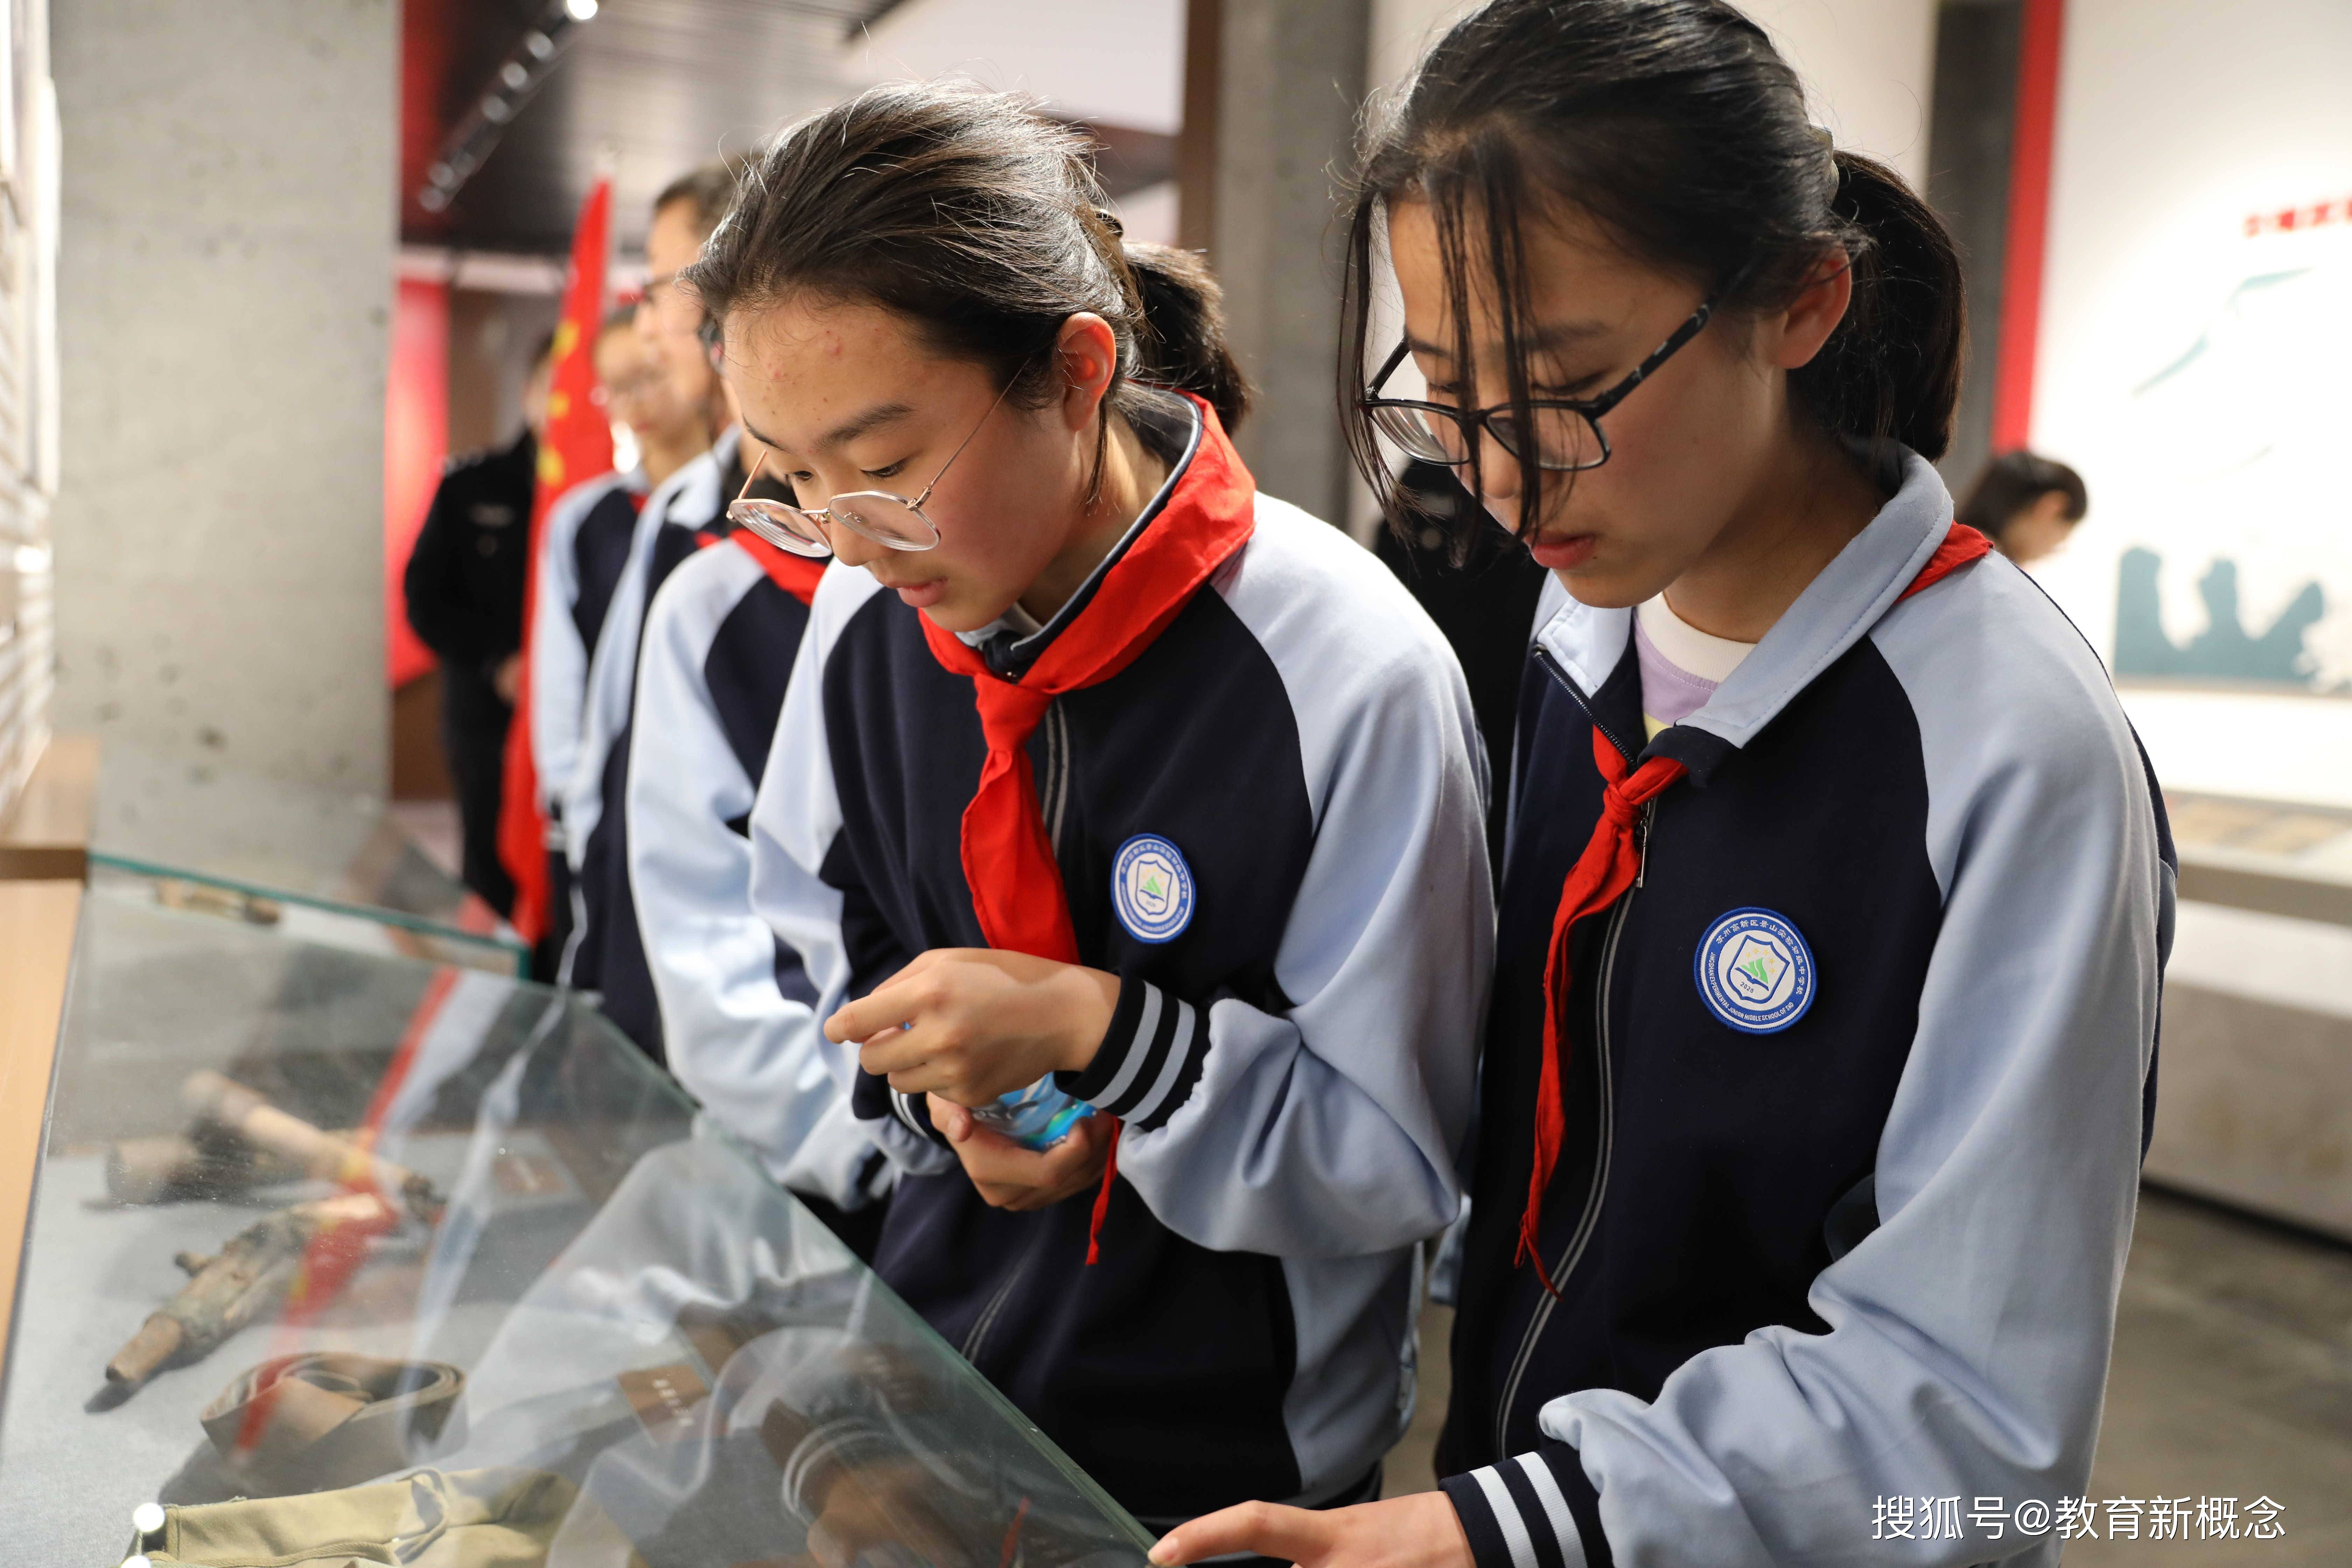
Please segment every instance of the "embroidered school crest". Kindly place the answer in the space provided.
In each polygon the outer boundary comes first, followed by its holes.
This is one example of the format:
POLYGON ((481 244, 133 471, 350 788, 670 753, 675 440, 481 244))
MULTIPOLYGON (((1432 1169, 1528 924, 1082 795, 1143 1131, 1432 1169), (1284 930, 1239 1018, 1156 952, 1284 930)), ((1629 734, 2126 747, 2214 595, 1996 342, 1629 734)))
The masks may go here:
POLYGON ((1139 834, 1122 843, 1114 859, 1111 897, 1120 923, 1139 941, 1155 944, 1171 942, 1187 928, 1194 909, 1196 889, 1188 866, 1174 844, 1158 835, 1139 834))
POLYGON ((1696 985, 1708 1009, 1726 1026, 1747 1034, 1774 1034, 1793 1025, 1808 1010, 1817 986, 1813 955, 1796 928, 1782 916, 1763 908, 1745 907, 1723 914, 1708 929, 1699 944, 1695 963, 1696 985))

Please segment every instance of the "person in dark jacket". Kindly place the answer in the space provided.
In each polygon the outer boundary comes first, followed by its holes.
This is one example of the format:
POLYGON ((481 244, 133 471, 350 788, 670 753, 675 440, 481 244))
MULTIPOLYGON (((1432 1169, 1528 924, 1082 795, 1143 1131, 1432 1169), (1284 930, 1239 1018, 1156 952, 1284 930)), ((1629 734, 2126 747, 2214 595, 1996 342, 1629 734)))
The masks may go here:
POLYGON ((457 794, 462 826, 462 879, 503 917, 511 913, 516 889, 497 852, 505 746, 518 688, 538 446, 544 421, 553 340, 551 333, 534 357, 524 400, 525 427, 507 447, 450 459, 404 573, 404 588, 408 623, 442 662, 442 739, 457 794))

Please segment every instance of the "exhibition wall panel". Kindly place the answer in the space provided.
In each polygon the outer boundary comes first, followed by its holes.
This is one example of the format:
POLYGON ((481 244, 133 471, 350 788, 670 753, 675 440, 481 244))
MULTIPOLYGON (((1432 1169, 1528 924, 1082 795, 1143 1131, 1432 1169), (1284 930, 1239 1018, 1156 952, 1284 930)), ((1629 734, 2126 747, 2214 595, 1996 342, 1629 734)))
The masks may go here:
POLYGON ((2333 0, 2277 0, 2262 6, 2213 7, 2192 0, 2068 0, 2032 443, 2082 469, 2093 496, 2090 518, 2040 576, 2112 665, 2168 785, 2275 798, 2343 800, 2352 766, 2352 503, 2340 472, 2352 411, 2352 11, 2333 0))

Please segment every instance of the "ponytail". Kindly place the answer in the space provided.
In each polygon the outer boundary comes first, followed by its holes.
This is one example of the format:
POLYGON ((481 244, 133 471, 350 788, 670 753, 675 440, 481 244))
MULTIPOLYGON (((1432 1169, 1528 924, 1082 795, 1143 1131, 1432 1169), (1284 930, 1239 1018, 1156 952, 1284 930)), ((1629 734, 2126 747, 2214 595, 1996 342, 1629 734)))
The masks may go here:
MULTIPOLYGON (((1391 346, 1368 342, 1380 228, 1391 203, 1426 202, 1435 218, 1467 405, 1508 402, 1523 425, 1530 418, 1527 305, 1532 297, 1517 235, 1560 203, 1588 215, 1639 260, 1687 277, 1727 315, 1759 317, 1785 310, 1840 250, 1852 263, 1853 299, 1846 316, 1813 361, 1790 376, 1794 395, 1828 431, 1889 456, 1893 441, 1934 459, 1948 447, 1963 353, 1963 305, 1956 247, 1934 213, 1885 165, 1851 152, 1831 152, 1828 134, 1811 124, 1798 79, 1759 26, 1725 0, 1495 0, 1458 23, 1432 50, 1401 97, 1370 120, 1360 142, 1348 236, 1341 396, 1354 457, 1397 519, 1408 509, 1356 401, 1370 363, 1391 346), (1474 298, 1493 303, 1506 350, 1506 386, 1479 391, 1466 307, 1474 298)), ((1541 514, 1546 489, 1562 479, 1521 459, 1518 492, 1521 531, 1541 514)), ((1478 493, 1486 443, 1477 443, 1465 481, 1478 493)), ((1457 522, 1457 547, 1475 523, 1457 522)))
POLYGON ((1864 441, 1894 440, 1932 460, 1943 457, 1949 446, 1959 388, 1965 338, 1963 295, 1958 249, 1938 218, 1891 168, 1864 155, 1842 149, 1833 155, 1839 181, 1832 206, 1853 261, 1853 298, 1844 319, 1812 361, 1791 374, 1791 384, 1825 426, 1839 434, 1864 441))
POLYGON ((1251 389, 1227 345, 1222 289, 1204 260, 1196 253, 1145 242, 1127 242, 1124 260, 1137 283, 1144 328, 1139 341, 1135 376, 1150 384, 1195 394, 1210 404, 1229 434, 1239 426, 1248 411, 1251 389))

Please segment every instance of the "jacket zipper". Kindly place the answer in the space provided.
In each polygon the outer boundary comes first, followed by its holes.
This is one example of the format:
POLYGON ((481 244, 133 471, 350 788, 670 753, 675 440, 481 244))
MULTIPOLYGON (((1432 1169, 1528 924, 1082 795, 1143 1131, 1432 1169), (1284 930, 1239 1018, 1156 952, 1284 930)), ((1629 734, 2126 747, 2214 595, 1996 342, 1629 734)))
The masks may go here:
POLYGON ((1066 714, 1057 697, 1049 703, 1043 722, 1046 742, 1045 770, 1038 784, 1040 805, 1049 844, 1058 858, 1062 848, 1070 771, 1070 750, 1066 714))
MULTIPOLYGON (((1655 800, 1645 803, 1636 828, 1637 868, 1634 883, 1613 906, 1604 938, 1596 1008, 1597 1078, 1600 1120, 1592 1176, 1580 1220, 1557 1268, 1549 1274, 1553 1291, 1543 1291, 1512 1363, 1495 1421, 1495 1450, 1499 1457, 1508 1455, 1507 1430, 1531 1355, 1559 1300, 1551 1292, 1564 1289, 1595 1233, 1613 1151, 1613 1084, 1609 1023, 1614 962, 1633 895, 1645 879, 1647 851, 1655 815, 1655 800)), ((1630 762, 1633 754, 1592 712, 1591 705, 1540 645, 1535 656, 1553 678, 1567 690, 1606 739, 1630 762)))
MULTIPOLYGON (((1045 768, 1039 783, 1040 805, 1049 841, 1058 858, 1061 849, 1069 770, 1069 749, 1066 716, 1057 699, 1050 703, 1043 722, 1046 742, 1045 768)), ((1045 1237, 1042 1226, 974 1324, 961 1350, 965 1360, 976 1366, 996 1321, 1024 1278, 1045 1237)))

